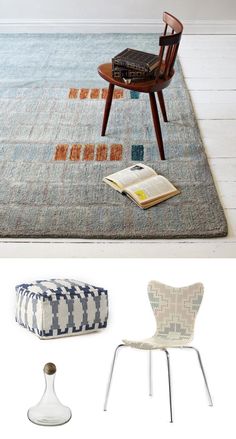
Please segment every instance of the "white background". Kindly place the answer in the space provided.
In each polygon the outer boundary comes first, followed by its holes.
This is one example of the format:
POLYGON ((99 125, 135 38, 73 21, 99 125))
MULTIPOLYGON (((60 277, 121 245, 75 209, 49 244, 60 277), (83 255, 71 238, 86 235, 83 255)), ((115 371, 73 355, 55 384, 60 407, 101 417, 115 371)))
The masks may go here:
POLYGON ((90 439, 151 438, 177 438, 186 439, 223 437, 230 439, 235 437, 235 313, 236 307, 235 280, 236 260, 205 260, 111 259, 57 259, 35 259, 1 260, 0 262, 1 280, 1 390, 0 394, 1 408, 1 432, 6 438, 16 436, 27 438, 86 438, 90 439), (14 286, 28 280, 57 277, 74 278, 109 289, 110 307, 109 326, 104 332, 55 340, 41 340, 14 322, 14 286), (183 286, 199 281, 205 285, 205 295, 196 321, 194 345, 200 349, 214 403, 213 409, 208 406, 201 374, 194 351, 171 350, 171 357, 173 385, 174 424, 169 424, 168 390, 165 354, 154 351, 154 398, 148 397, 148 357, 146 352, 125 348, 119 354, 107 413, 102 410, 107 380, 114 348, 123 338, 139 338, 154 335, 155 323, 146 293, 147 282, 153 279, 175 286, 183 286), (71 422, 60 427, 41 427, 28 422, 27 409, 38 402, 44 390, 43 366, 48 360, 57 364, 56 388, 59 399, 72 410, 71 422))
POLYGON ((105 0, 26 0, 1 0, 0 19, 6 18, 11 19, 82 19, 102 18, 100 19, 138 18, 142 19, 149 18, 161 18, 164 10, 171 12, 183 20, 189 19, 192 20, 213 20, 236 19, 236 11, 235 0, 226 0, 222 1, 216 0, 144 0, 121 0, 117 1, 105 0))

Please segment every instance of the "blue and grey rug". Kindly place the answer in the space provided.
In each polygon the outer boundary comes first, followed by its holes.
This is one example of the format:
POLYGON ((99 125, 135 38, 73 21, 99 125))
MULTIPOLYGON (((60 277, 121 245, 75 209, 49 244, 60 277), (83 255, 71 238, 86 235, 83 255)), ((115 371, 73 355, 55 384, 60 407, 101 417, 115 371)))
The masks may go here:
POLYGON ((190 99, 179 64, 172 84, 165 92, 169 124, 161 124, 167 161, 160 161, 153 128, 148 96, 118 89, 114 97, 106 137, 100 136, 107 86, 97 75, 97 65, 110 60, 112 56, 128 46, 156 53, 159 39, 154 34, 42 34, 0 35, 0 237, 135 238, 179 238, 218 237, 227 235, 227 225, 206 158, 190 99), (166 177, 181 190, 181 195, 144 211, 102 182, 103 177, 141 160, 166 177))

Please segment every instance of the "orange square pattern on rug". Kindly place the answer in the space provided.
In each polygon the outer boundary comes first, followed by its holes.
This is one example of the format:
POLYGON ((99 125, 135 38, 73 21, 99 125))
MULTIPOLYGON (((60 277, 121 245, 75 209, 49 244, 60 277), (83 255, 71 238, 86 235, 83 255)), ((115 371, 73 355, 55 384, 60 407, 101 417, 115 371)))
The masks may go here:
POLYGON ((57 145, 55 155, 55 160, 66 160, 67 153, 68 149, 68 145, 66 144, 59 144, 61 145, 57 145))
POLYGON ((123 146, 122 144, 111 144, 110 147, 106 144, 99 144, 96 146, 93 144, 88 144, 84 145, 80 144, 72 144, 71 146, 67 144, 58 144, 55 149, 54 160, 59 161, 66 161, 68 156, 70 161, 94 161, 92 160, 100 161, 104 161, 108 160, 113 161, 118 161, 122 160, 123 146))
POLYGON ((72 145, 70 153, 70 160, 75 161, 76 161, 80 160, 81 152, 82 145, 77 144, 73 144, 75 145, 72 145))
POLYGON ((114 144, 112 145, 111 146, 110 160, 112 161, 118 161, 122 160, 122 152, 123 148, 121 144, 114 144))
POLYGON ((99 145, 98 145, 96 153, 96 160, 98 161, 102 161, 107 160, 107 146, 105 144, 101 144, 99 145))
POLYGON ((89 161, 94 159, 94 145, 92 144, 87 144, 84 149, 83 160, 85 160, 89 161))
MULTIPOLYGON (((101 88, 103 89, 97 88, 90 89, 86 88, 77 89, 72 87, 69 91, 68 98, 71 99, 105 99, 107 98, 108 90, 107 88, 101 88)), ((122 89, 115 89, 113 93, 113 98, 116 99, 122 99, 124 96, 124 90, 122 89)))

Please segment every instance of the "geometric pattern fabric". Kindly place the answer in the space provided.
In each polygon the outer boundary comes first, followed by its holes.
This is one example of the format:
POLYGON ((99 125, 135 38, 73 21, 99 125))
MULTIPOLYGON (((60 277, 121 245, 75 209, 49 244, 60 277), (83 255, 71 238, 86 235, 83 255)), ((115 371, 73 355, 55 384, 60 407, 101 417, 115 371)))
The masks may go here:
MULTIPOLYGON (((108 88, 80 88, 82 89, 75 88, 71 88, 68 93, 68 98, 71 99, 106 99, 108 94, 108 88)), ((139 99, 140 97, 140 93, 136 91, 130 91, 119 88, 115 88, 113 92, 113 99, 125 99, 129 98, 132 99, 139 99)))
POLYGON ((148 285, 148 294, 150 302, 156 321, 156 331, 153 337, 139 341, 124 340, 124 343, 129 346, 141 349, 150 349, 170 347, 180 347, 189 343, 193 338, 195 319, 199 309, 202 300, 204 289, 203 285, 199 282, 189 286, 177 288, 166 285, 156 281, 151 281, 148 285))
MULTIPOLYGON (((99 143, 97 144, 60 144, 56 145, 53 154, 53 159, 56 161, 66 161, 87 162, 87 163, 95 161, 99 162, 110 161, 121 161, 123 158, 124 145, 120 144, 115 144, 99 143)), ((130 150, 130 160, 135 161, 144 161, 144 145, 138 144, 132 144, 130 150)))
POLYGON ((106 328, 108 316, 108 294, 105 289, 80 282, 76 280, 64 279, 52 279, 50 280, 43 280, 22 284, 15 287, 16 291, 16 313, 15 318, 18 323, 43 339, 53 338, 74 335, 79 335, 88 332, 100 330, 106 328))

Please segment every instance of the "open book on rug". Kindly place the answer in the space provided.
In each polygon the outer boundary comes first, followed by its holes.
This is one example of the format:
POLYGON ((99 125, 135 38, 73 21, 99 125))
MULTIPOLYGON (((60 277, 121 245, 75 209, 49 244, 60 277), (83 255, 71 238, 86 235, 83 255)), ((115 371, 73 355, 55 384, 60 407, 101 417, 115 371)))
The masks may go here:
POLYGON ((180 191, 162 175, 158 175, 152 168, 140 163, 122 170, 103 178, 103 181, 119 192, 125 194, 141 208, 145 209, 157 204, 180 193, 180 191))

